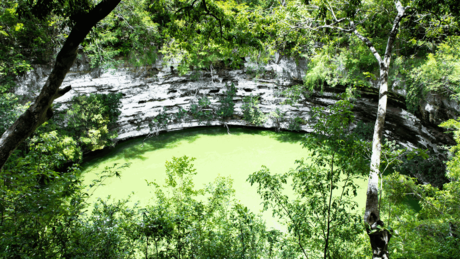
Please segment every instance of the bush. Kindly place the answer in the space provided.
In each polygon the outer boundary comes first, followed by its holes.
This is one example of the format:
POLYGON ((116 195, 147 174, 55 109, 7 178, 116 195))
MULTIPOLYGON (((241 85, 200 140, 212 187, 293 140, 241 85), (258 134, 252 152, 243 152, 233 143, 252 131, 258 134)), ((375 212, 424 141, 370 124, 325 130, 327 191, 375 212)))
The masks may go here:
POLYGON ((226 85, 227 90, 226 94, 222 97, 220 99, 221 105, 217 111, 217 115, 221 117, 222 117, 222 121, 233 116, 234 112, 234 107, 235 105, 233 99, 236 94, 236 88, 232 82, 230 85, 226 85))
POLYGON ((303 119, 299 117, 294 117, 296 118, 291 118, 289 121, 288 129, 292 131, 300 131, 301 129, 301 125, 307 124, 306 123, 303 119))
POLYGON ((243 103, 242 107, 243 115, 243 119, 249 123, 255 125, 262 125, 266 120, 266 116, 260 111, 259 104, 259 97, 257 96, 252 96, 252 94, 249 96, 247 96, 243 98, 243 103))

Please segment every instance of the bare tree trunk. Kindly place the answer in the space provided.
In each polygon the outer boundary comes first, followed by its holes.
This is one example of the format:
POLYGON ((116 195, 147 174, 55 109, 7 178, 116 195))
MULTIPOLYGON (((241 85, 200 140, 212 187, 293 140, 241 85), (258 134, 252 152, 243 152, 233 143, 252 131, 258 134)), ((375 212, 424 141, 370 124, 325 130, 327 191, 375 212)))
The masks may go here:
POLYGON ((405 14, 406 8, 402 6, 399 0, 395 0, 395 5, 398 13, 394 20, 392 29, 389 35, 385 52, 383 59, 377 51, 370 40, 362 35, 354 27, 354 34, 364 42, 371 51, 378 62, 380 70, 380 75, 378 80, 379 92, 379 97, 377 115, 374 130, 372 146, 372 152, 370 170, 367 193, 366 207, 364 219, 368 226, 367 232, 370 238, 374 259, 389 258, 388 251, 388 244, 392 235, 386 230, 379 230, 378 227, 383 227, 384 223, 380 218, 379 197, 378 193, 379 173, 381 154, 382 137, 383 133, 387 107, 388 91, 388 76, 390 65, 392 51, 399 27, 401 21, 405 14))
POLYGON ((54 68, 48 78, 39 95, 30 106, 0 138, 0 170, 1 170, 11 154, 20 144, 23 141, 35 131, 35 129, 52 117, 53 113, 50 107, 55 99, 63 95, 72 88, 69 86, 59 89, 67 73, 74 62, 77 56, 78 47, 90 31, 98 22, 104 18, 119 4, 120 0, 103 0, 88 13, 83 15, 77 20, 63 46, 57 56, 54 68))
POLYGON ((380 213, 378 192, 380 157, 381 159, 381 145, 385 119, 387 104, 388 78, 388 70, 380 70, 380 86, 378 107, 376 123, 375 123, 372 147, 372 151, 371 162, 367 193, 366 205, 366 209, 364 218, 369 227, 367 231, 369 235, 373 253, 373 258, 388 258, 388 244, 391 237, 390 233, 386 230, 378 231, 371 233, 372 230, 378 229, 378 226, 384 227, 384 223, 380 220, 379 211, 380 213))

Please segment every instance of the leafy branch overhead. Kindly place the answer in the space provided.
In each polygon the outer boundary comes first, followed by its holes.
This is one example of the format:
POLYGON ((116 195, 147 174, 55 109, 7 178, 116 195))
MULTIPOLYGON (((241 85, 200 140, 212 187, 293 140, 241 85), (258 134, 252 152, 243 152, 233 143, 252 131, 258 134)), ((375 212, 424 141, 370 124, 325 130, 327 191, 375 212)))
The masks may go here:
MULTIPOLYGON (((403 93, 407 108, 415 114, 427 108, 428 97, 439 98, 443 105, 456 106, 460 95, 459 31, 460 6, 456 0, 237 0, 125 0, 2 0, 0 6, 0 185, 0 258, 212 258, 332 258, 410 258, 456 258, 460 247, 459 196, 459 146, 430 150, 401 148, 394 142, 384 138, 388 94, 403 93), (240 113, 249 126, 262 125, 270 118, 278 129, 287 124, 293 132, 305 127, 314 130, 302 139, 301 144, 308 149, 306 158, 297 160, 295 168, 285 173, 273 172, 265 166, 247 178, 261 196, 263 206, 286 227, 286 231, 270 230, 256 213, 235 199, 232 179, 220 176, 205 186, 196 187, 194 182, 197 172, 190 157, 174 157, 166 163, 166 182, 162 187, 154 181, 146 183, 152 187, 152 203, 144 206, 126 199, 112 202, 108 199, 89 204, 88 199, 97 187, 109 183, 108 178, 121 176, 121 170, 128 165, 108 167, 86 187, 83 182, 81 162, 84 154, 114 145, 122 95, 118 93, 79 95, 62 105, 54 104, 55 100, 69 92, 73 86, 62 87, 62 82, 76 61, 84 61, 100 71, 120 68, 141 69, 155 65, 173 66, 172 74, 186 75, 195 81, 207 71, 238 69, 245 72, 247 81, 259 76, 267 65, 283 67, 285 59, 298 62, 308 60, 305 78, 292 78, 301 84, 287 87, 281 82, 277 87, 285 98, 284 104, 294 104, 315 91, 337 86, 346 87, 346 94, 333 97, 334 103, 324 107, 310 107, 309 121, 299 117, 286 118, 286 112, 278 106, 268 115, 258 96, 243 97, 240 113), (379 94, 376 121, 355 121, 355 102, 362 102, 360 94, 351 95, 354 89, 378 88, 379 94), (36 99, 27 100, 17 94, 19 77, 32 78, 46 67, 53 68, 36 99), (359 212, 359 181, 368 175, 365 214, 359 212), (252 65, 243 68, 249 59, 252 65)), ((185 106, 159 109, 150 124, 150 136, 172 124, 195 120, 201 125, 219 121, 228 128, 229 120, 235 119, 236 87, 232 82, 217 96, 197 95, 185 106)), ((447 121, 440 125, 459 142, 459 123, 457 118, 441 117, 447 121)))

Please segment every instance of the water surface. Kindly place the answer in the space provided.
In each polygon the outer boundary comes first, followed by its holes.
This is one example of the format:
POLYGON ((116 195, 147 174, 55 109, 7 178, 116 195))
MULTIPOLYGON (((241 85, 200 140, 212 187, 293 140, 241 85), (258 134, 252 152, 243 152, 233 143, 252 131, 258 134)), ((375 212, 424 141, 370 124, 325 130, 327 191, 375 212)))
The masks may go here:
MULTIPOLYGON (((230 128, 231 133, 229 136, 225 128, 215 127, 205 127, 165 133, 147 140, 141 138, 129 140, 119 144, 113 149, 90 156, 85 158, 84 169, 84 181, 87 185, 96 177, 96 173, 102 171, 105 166, 110 166, 114 163, 120 164, 130 162, 132 163, 130 167, 122 171, 121 178, 112 178, 107 180, 104 186, 99 187, 88 202, 94 202, 98 197, 105 198, 109 195, 115 199, 124 199, 134 192, 131 201, 140 201, 141 205, 148 203, 153 196, 153 187, 148 187, 146 181, 156 181, 159 185, 164 185, 165 173, 165 161, 171 161, 173 156, 178 157, 185 156, 197 158, 194 162, 197 174, 194 178, 195 187, 200 188, 213 181, 218 176, 230 176, 234 181, 235 197, 257 215, 262 210, 261 201, 255 186, 251 186, 246 180, 248 175, 261 169, 261 165, 265 165, 274 173, 283 173, 295 167, 295 160, 308 157, 309 151, 302 148, 299 141, 304 134, 288 132, 275 133, 271 131, 246 128, 230 128)), ((270 211, 261 214, 269 227, 283 229, 271 215, 270 211)), ((360 205, 364 204, 363 196, 365 192, 364 188, 361 188, 358 201, 360 205)), ((365 186, 364 182, 359 185, 365 186)))

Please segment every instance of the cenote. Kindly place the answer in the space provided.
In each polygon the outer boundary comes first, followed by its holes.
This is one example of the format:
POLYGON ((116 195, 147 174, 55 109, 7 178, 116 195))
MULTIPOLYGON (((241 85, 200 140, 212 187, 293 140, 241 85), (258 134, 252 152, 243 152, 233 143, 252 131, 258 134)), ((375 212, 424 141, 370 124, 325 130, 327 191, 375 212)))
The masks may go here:
MULTIPOLYGON (((248 175, 261 169, 262 164, 266 166, 274 173, 283 173, 295 167, 295 159, 308 158, 309 152, 300 145, 300 141, 304 133, 284 132, 277 133, 272 131, 249 128, 230 128, 232 134, 227 134, 227 130, 222 127, 201 127, 172 132, 164 133, 146 140, 139 138, 128 140, 118 144, 115 148, 86 156, 83 165, 83 171, 84 183, 89 185, 106 166, 113 166, 113 164, 132 163, 129 167, 122 170, 120 178, 111 178, 106 180, 103 186, 98 187, 88 201, 92 203, 99 198, 105 199, 110 195, 111 200, 125 199, 131 195, 131 203, 138 202, 142 205, 150 203, 153 196, 154 187, 147 186, 147 182, 155 181, 162 186, 165 180, 165 161, 171 161, 172 157, 180 157, 185 155, 189 157, 195 157, 194 166, 198 173, 193 179, 196 187, 199 188, 211 182, 218 176, 229 176, 234 180, 233 186, 236 198, 253 212, 258 213, 262 211, 261 199, 257 193, 256 186, 252 186, 246 181, 248 175)), ((266 222, 268 228, 284 229, 271 215, 271 211, 262 212, 262 217, 266 222)), ((365 203, 365 188, 368 181, 364 179, 358 184, 361 186, 356 199, 362 209, 365 203)))

